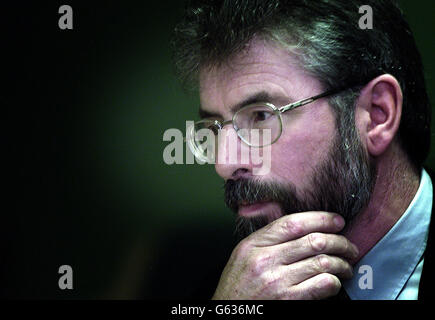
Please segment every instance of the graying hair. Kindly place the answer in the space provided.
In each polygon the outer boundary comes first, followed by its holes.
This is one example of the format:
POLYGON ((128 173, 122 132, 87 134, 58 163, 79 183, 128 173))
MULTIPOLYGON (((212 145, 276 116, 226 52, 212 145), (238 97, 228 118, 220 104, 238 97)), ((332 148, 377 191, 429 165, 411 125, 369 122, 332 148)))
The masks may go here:
POLYGON ((402 119, 399 129, 399 141, 416 169, 421 167, 429 152, 430 138, 431 109, 426 90, 421 59, 411 31, 398 6, 391 0, 318 0, 314 1, 300 0, 191 0, 183 20, 176 28, 173 43, 175 69, 182 82, 191 89, 196 87, 200 69, 228 62, 235 55, 245 50, 254 37, 261 37, 267 40, 275 41, 298 57, 302 67, 321 82, 325 90, 338 88, 353 87, 337 96, 329 98, 331 104, 342 127, 350 126, 355 102, 361 87, 377 76, 387 73, 396 77, 403 91, 402 119), (369 5, 373 11, 373 15, 380 18, 376 19, 372 30, 361 30, 358 25, 358 21, 361 17, 358 8, 363 5, 369 5))

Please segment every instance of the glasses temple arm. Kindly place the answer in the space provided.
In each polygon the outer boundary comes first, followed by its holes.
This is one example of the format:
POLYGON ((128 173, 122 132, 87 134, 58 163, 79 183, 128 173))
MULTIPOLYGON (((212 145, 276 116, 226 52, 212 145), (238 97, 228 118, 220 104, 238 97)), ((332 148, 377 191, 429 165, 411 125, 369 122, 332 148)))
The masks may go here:
POLYGON ((320 94, 309 98, 303 99, 282 107, 278 109, 281 113, 304 105, 312 102, 321 98, 335 94, 348 88, 349 87, 344 87, 346 88, 338 88, 326 91, 326 92, 320 94))

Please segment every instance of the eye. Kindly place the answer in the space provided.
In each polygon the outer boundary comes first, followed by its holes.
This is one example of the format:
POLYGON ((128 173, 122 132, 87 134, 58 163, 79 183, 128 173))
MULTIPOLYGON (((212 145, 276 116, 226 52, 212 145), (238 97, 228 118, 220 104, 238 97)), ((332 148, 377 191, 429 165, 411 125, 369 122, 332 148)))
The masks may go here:
POLYGON ((271 111, 260 110, 259 111, 255 111, 252 115, 252 118, 254 122, 259 122, 264 121, 273 116, 273 113, 269 112, 271 111))

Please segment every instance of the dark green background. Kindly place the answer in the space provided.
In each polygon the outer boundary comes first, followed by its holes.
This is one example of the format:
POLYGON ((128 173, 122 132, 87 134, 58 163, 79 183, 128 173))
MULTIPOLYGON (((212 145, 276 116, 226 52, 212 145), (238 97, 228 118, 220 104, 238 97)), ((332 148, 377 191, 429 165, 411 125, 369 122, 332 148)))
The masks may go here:
MULTIPOLYGON (((55 2, 48 3, 21 2, 16 5, 2 5, 2 29, 5 34, 2 45, 5 81, 3 103, 5 112, 3 128, 4 150, 4 198, 0 261, 2 297, 34 299, 169 298, 181 298, 191 296, 196 285, 215 282, 234 244, 232 214, 223 204, 222 182, 209 165, 165 165, 162 156, 164 147, 163 134, 167 128, 178 128, 184 131, 185 121, 196 119, 198 99, 183 92, 172 72, 169 43, 172 30, 182 13, 183 1, 108 1, 103 3, 55 2), (58 27, 58 8, 63 4, 70 4, 74 11, 74 29, 62 31, 58 27), (71 265, 74 271, 74 289, 62 291, 58 287, 58 267, 64 264, 71 265)), ((400 1, 413 30, 424 61, 428 88, 432 103, 435 98, 435 63, 433 59, 435 26, 433 1, 400 1)), ((433 168, 435 155, 433 151, 427 163, 433 168)))

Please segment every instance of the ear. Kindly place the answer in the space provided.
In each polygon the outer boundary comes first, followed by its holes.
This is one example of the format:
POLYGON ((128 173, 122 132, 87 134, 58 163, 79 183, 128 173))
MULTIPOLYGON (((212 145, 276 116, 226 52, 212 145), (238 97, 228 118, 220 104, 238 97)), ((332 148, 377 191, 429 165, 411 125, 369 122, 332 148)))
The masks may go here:
POLYGON ((403 97, 401 88, 396 78, 388 74, 384 74, 374 79, 364 87, 358 100, 358 108, 356 116, 356 120, 362 137, 365 137, 368 153, 375 157, 381 155, 390 146, 396 135, 399 127, 401 117, 403 97))

